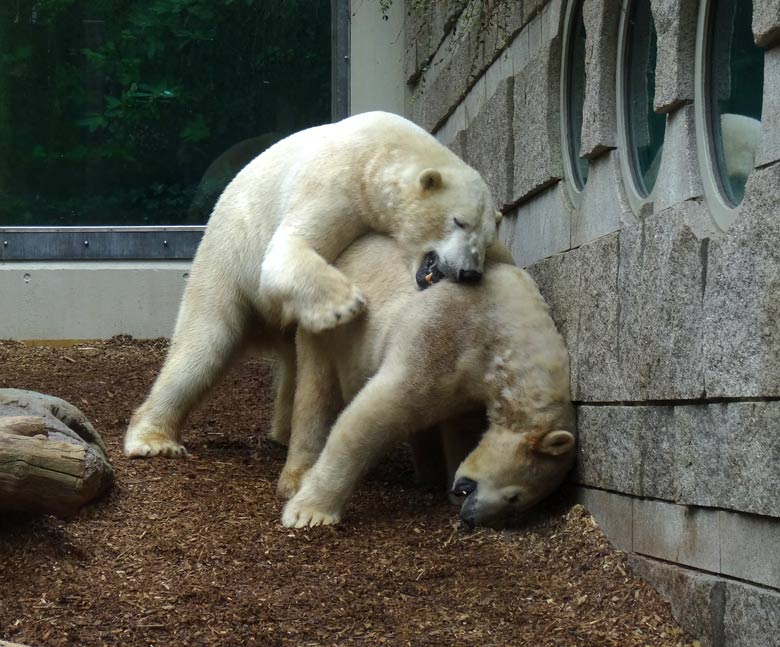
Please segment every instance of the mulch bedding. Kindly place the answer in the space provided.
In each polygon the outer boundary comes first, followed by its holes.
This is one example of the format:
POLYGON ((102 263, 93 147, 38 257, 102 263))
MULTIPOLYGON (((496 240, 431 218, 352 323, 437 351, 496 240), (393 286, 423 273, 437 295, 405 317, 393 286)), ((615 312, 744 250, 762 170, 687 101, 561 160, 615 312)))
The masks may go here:
POLYGON ((192 454, 187 460, 128 460, 121 454, 121 442, 132 408, 141 402, 164 357, 165 341, 143 342, 118 337, 108 342, 59 348, 31 347, 15 342, 0 342, 0 387, 30 389, 62 397, 84 410, 107 442, 117 476, 112 494, 68 520, 0 515, 0 638, 36 646, 342 645, 615 646, 675 646, 692 644, 672 619, 667 603, 629 571, 624 555, 612 549, 590 516, 560 494, 508 531, 464 531, 443 496, 416 489, 407 452, 400 448, 371 474, 355 495, 342 526, 290 532, 279 524, 282 502, 275 496, 275 482, 284 462, 284 450, 265 439, 271 416, 270 370, 260 359, 247 358, 236 367, 187 423, 186 442, 192 454))

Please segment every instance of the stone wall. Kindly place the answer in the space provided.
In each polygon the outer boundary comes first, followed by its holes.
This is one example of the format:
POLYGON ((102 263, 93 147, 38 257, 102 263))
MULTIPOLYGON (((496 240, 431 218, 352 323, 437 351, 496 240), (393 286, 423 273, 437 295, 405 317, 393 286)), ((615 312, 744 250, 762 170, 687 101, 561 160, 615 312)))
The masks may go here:
POLYGON ((636 207, 625 188, 616 100, 619 22, 625 8, 620 0, 584 0, 586 89, 580 151, 590 162, 588 179, 581 193, 570 191, 564 167, 561 116, 562 53, 569 0, 406 0, 404 73, 411 96, 406 113, 484 174, 505 217, 499 234, 518 262, 534 275, 567 342, 571 359, 573 396, 578 406, 579 459, 576 474, 580 495, 618 547, 633 553, 635 568, 668 596, 679 620, 707 646, 780 646, 780 0, 754 0, 753 29, 756 43, 766 50, 761 144, 738 215, 725 232, 715 224, 703 190, 696 142, 694 57, 699 9, 698 0, 651 0, 658 41, 654 109, 667 118, 663 154, 652 199, 636 207))

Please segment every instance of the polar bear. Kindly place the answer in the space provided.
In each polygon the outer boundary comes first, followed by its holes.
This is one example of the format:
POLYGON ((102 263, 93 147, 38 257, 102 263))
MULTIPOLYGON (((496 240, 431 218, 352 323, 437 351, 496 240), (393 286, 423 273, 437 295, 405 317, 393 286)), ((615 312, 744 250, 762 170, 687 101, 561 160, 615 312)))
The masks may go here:
MULTIPOLYGON (((356 286, 329 263, 358 236, 372 230, 393 236, 405 253, 404 275, 424 287, 446 276, 456 281, 479 281, 487 248, 495 241, 497 218, 489 190, 479 174, 422 129, 398 115, 374 111, 296 133, 270 147, 240 171, 218 200, 198 249, 180 307, 169 353, 149 396, 131 418, 123 449, 131 457, 186 455, 179 433, 184 419, 250 337, 263 348, 275 349, 283 361, 281 392, 290 392, 294 379, 294 353, 289 330, 295 324, 315 333, 347 322, 362 311, 366 301, 356 286)), ((280 412, 275 421, 275 435, 283 440, 290 413, 280 412)), ((387 269, 368 259, 364 272, 384 273, 387 269)))
POLYGON ((282 523, 290 528, 338 523, 349 497, 362 475, 389 447, 416 432, 441 425, 450 464, 465 432, 482 431, 476 411, 487 411, 487 429, 476 446, 454 470, 453 493, 464 497, 460 514, 466 525, 492 524, 508 512, 526 509, 558 487, 573 463, 575 443, 567 350, 530 275, 509 263, 488 263, 480 287, 442 283, 419 293, 403 278, 403 257, 394 241, 374 234, 354 242, 335 265, 359 286, 372 305, 365 317, 318 335, 299 329, 297 338, 298 378, 288 456, 278 484, 279 495, 290 498, 283 511, 282 523), (382 274, 364 271, 373 261, 382 263, 382 274))

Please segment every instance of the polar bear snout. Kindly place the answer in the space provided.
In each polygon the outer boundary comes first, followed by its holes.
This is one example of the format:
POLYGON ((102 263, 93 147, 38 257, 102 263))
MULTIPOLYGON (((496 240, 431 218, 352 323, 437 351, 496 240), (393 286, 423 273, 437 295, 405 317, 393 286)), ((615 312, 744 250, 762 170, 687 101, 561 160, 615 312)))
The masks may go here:
POLYGON ((478 509, 478 500, 476 495, 474 494, 468 496, 461 506, 459 517, 464 526, 471 530, 475 528, 481 521, 478 509))

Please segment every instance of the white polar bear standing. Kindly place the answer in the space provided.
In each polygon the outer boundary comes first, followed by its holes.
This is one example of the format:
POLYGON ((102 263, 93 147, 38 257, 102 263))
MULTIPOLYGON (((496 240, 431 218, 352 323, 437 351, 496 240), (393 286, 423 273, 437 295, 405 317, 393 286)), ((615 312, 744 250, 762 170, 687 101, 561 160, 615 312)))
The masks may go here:
MULTIPOLYGON (((422 287, 445 276, 455 280, 479 280, 487 248, 495 241, 497 215, 487 186, 478 173, 421 128, 396 115, 374 111, 296 133, 278 142, 247 165, 231 182, 217 202, 197 252, 177 318, 173 339, 164 365, 148 397, 132 418, 125 437, 124 452, 131 457, 186 455, 179 431, 188 412, 206 393, 239 350, 250 340, 277 352, 281 359, 282 393, 290 393, 294 384, 294 349, 285 327, 295 323, 315 333, 349 321, 365 308, 362 293, 330 263, 357 237, 371 230, 391 235, 404 251, 411 274, 422 287)), ((282 409, 275 418, 273 435, 283 440, 288 433, 290 411, 282 409)), ((386 270, 369 262, 364 272, 379 273, 386 270)))
POLYGON ((289 528, 339 523, 348 499, 363 474, 393 445, 431 427, 440 427, 454 495, 462 496, 461 519, 470 526, 496 523, 508 512, 524 510, 554 491, 573 464, 575 446, 573 409, 570 398, 569 358, 566 347, 531 276, 509 263, 489 263, 480 286, 441 284, 421 294, 403 280, 403 263, 396 244, 387 237, 367 236, 351 244, 335 265, 363 289, 372 303, 365 317, 318 335, 298 329, 298 376, 288 457, 279 482, 279 495, 290 498, 281 520, 289 528), (380 259, 387 272, 381 275, 363 273, 367 260, 380 259), (483 417, 473 412, 487 411, 487 426, 483 417))

